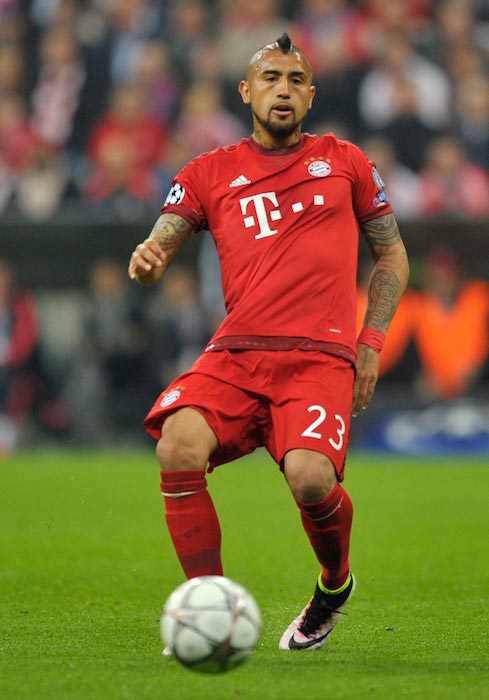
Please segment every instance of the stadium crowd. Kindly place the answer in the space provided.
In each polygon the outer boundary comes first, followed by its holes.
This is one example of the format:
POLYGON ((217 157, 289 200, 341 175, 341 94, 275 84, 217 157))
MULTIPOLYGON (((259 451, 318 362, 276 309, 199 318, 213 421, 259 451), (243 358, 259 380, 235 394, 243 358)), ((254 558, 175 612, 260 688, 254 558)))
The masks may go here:
POLYGON ((380 161, 399 220, 421 216, 449 215, 483 217, 489 215, 489 5, 482 0, 399 0, 391 4, 378 0, 163 0, 0 0, 0 213, 15 211, 32 220, 46 219, 69 202, 82 202, 94 216, 138 217, 147 212, 153 213, 177 168, 195 155, 248 134, 250 125, 236 88, 251 53, 287 29, 298 46, 306 48, 314 66, 317 95, 314 112, 306 128, 311 131, 331 130, 362 145, 380 161))
MULTIPOLYGON (((154 219, 178 169, 196 155, 250 134, 251 123, 236 88, 254 51, 288 30, 295 44, 305 49, 313 64, 318 97, 304 130, 322 133, 329 130, 360 145, 380 169, 399 222, 438 216, 459 220, 489 218, 489 4, 483 0, 357 0, 0 0, 0 216, 47 222, 61 212, 79 212, 95 222, 154 219)), ((34 300, 15 286, 14 273, 5 260, 0 267, 0 451, 16 443, 18 429, 35 408, 44 430, 53 435, 75 435, 82 443, 95 444, 144 413, 155 393, 155 384, 164 385, 196 357, 223 311, 216 285, 202 282, 215 262, 206 242, 202 247, 200 275, 177 264, 145 307, 129 288, 119 260, 96 260, 87 282, 79 348, 64 368, 60 382, 43 368, 34 300)), ((429 401, 466 395, 488 379, 489 282, 466 279, 462 262, 450 249, 429 251, 417 287, 406 294, 383 353, 382 375, 408 381, 415 394, 429 401)), ((363 284, 359 285, 359 315, 364 303, 363 284)))

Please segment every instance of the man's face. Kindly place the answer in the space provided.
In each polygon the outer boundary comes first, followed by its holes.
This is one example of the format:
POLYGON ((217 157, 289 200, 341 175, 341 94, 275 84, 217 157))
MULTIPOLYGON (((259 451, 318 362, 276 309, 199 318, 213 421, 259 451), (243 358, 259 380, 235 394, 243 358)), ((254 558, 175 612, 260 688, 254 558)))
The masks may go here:
POLYGON ((315 89, 311 84, 312 73, 309 64, 301 55, 293 51, 284 54, 279 50, 265 50, 248 69, 247 79, 239 84, 239 91, 245 104, 250 104, 255 120, 271 136, 278 139, 285 138, 298 130, 304 118, 312 105, 315 89))

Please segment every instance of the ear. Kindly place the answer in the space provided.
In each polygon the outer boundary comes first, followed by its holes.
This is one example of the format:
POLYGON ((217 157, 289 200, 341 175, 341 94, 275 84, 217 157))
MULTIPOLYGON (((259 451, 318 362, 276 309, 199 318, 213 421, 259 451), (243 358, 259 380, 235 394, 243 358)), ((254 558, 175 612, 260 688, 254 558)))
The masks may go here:
POLYGON ((250 104, 251 101, 250 96, 250 91, 248 82, 244 80, 242 80, 239 84, 238 89, 244 104, 250 104))
POLYGON ((316 91, 316 90, 315 86, 311 85, 310 90, 310 96, 309 105, 309 109, 311 109, 314 98, 316 91))

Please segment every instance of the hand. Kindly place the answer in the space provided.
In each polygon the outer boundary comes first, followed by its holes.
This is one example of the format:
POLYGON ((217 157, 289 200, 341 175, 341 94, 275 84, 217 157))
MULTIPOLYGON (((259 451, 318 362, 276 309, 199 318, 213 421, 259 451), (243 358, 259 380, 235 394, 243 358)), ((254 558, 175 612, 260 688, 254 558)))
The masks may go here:
POLYGON ((136 280, 142 284, 152 284, 160 279, 170 261, 169 257, 161 248, 157 241, 151 238, 148 238, 136 247, 131 256, 128 269, 129 278, 136 280))
POLYGON ((378 377, 379 355, 374 349, 369 346, 362 343, 358 343, 357 348, 357 372, 354 387, 353 416, 356 417, 362 409, 366 409, 369 405, 372 399, 378 377))

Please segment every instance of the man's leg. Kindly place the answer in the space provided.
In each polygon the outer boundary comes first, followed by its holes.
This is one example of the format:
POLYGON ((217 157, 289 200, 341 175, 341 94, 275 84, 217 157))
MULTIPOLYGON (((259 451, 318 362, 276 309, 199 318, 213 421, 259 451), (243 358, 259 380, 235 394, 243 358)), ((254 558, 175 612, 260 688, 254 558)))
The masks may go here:
POLYGON ((354 580, 350 572, 349 551, 353 509, 349 495, 338 482, 334 468, 329 459, 320 453, 308 450, 299 449, 288 451, 284 463, 284 472, 289 486, 300 511, 303 526, 321 566, 321 571, 314 596, 298 618, 292 622, 280 641, 280 649, 315 649, 323 646, 340 617, 341 610, 353 592, 354 580))
POLYGON ((187 578, 203 575, 222 575, 221 552, 221 532, 217 515, 207 487, 205 472, 209 457, 218 446, 217 439, 202 415, 192 408, 182 408, 166 418, 157 447, 157 454, 161 469, 161 488, 165 503, 167 525, 178 557, 187 578))
POLYGON ((353 508, 349 495, 337 481, 335 470, 328 458, 321 453, 308 450, 299 449, 289 451, 285 457, 284 470, 287 481, 299 509, 303 525, 322 569, 321 582, 327 590, 336 590, 344 584, 350 574, 349 553, 350 535, 352 522, 353 508))

